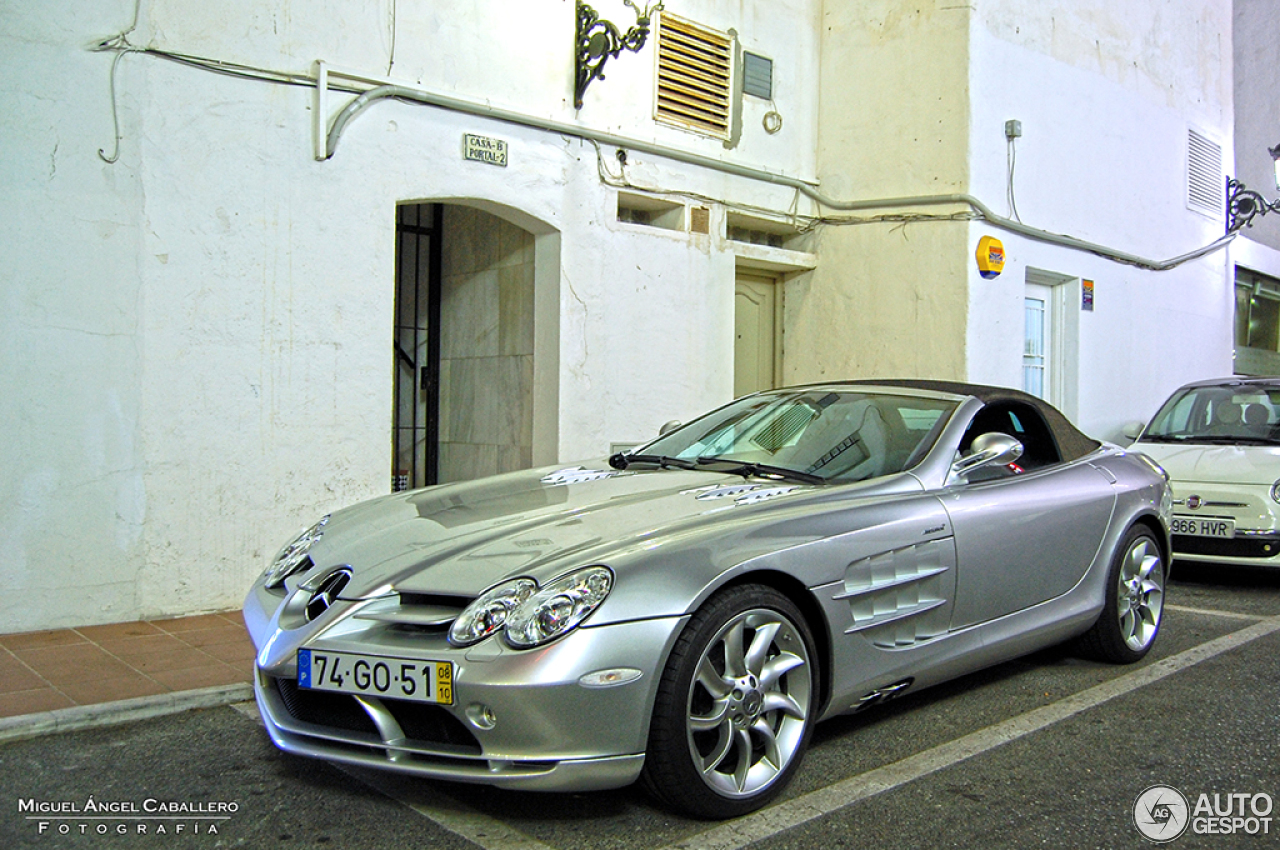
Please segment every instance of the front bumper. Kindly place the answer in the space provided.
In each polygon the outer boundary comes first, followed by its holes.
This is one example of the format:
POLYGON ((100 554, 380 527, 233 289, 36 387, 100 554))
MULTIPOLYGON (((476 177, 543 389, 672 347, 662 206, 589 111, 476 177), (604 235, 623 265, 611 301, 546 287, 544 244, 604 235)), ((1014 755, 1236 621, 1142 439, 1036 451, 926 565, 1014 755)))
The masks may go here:
POLYGON ((487 784, 522 790, 577 791, 622 787, 636 781, 641 770, 660 669, 686 618, 665 618, 577 629, 556 642, 533 650, 512 650, 496 636, 464 650, 449 645, 442 634, 422 634, 355 617, 363 603, 339 602, 317 620, 295 629, 280 628, 278 596, 256 586, 245 603, 245 620, 257 650, 255 693, 271 741, 284 750, 301 755, 446 780, 487 784), (453 704, 443 705, 297 688, 297 650, 302 647, 454 663, 453 704), (638 679, 611 687, 588 687, 580 682, 584 675, 618 667, 640 671, 638 679))
POLYGON ((1250 530, 1236 528, 1236 537, 1229 539, 1183 535, 1173 535, 1172 543, 1174 557, 1181 561, 1215 563, 1242 566, 1280 567, 1280 533, 1269 531, 1250 530))
POLYGON ((1280 567, 1280 506, 1270 499, 1269 488, 1206 482, 1174 482, 1174 520, 1187 519, 1199 521, 1230 520, 1234 526, 1234 538, 1225 538, 1174 533, 1172 537, 1173 556, 1178 560, 1244 566, 1280 567))

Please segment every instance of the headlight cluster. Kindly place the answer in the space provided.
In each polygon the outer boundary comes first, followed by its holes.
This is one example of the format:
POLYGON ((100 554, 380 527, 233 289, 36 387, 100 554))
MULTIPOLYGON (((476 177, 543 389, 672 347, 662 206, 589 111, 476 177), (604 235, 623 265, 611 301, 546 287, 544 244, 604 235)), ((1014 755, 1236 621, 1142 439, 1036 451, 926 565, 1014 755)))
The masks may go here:
POLYGON ((285 579, 302 569, 307 562, 309 550, 323 535, 323 531, 330 517, 326 515, 314 525, 303 532, 281 550, 263 576, 266 586, 270 588, 279 587, 285 579))
POLYGON ((449 641, 458 646, 470 646, 499 631, 504 631, 508 644, 518 648, 530 648, 549 642, 576 627, 602 603, 612 588, 613 575, 606 567, 594 566, 573 572, 539 588, 534 579, 518 578, 491 588, 469 605, 455 621, 449 631, 449 641))

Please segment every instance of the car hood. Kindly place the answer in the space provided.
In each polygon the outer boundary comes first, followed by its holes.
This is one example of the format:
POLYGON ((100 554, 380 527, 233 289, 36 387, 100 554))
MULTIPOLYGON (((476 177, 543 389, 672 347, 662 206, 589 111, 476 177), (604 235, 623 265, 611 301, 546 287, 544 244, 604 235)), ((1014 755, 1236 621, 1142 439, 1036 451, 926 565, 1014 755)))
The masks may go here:
POLYGON ((613 470, 603 464, 533 470, 473 481, 443 485, 375 499, 334 513, 310 555, 319 569, 348 565, 354 574, 342 597, 356 599, 401 592, 472 596, 508 577, 528 575, 543 583, 570 568, 620 559, 687 537, 698 537, 711 523, 735 525, 734 520, 809 495, 821 497, 828 488, 699 471, 667 470, 613 470))
POLYGON ((1280 476, 1280 446, 1194 445, 1141 442, 1133 446, 1164 467, 1174 482, 1215 482, 1265 486, 1270 487, 1280 476))

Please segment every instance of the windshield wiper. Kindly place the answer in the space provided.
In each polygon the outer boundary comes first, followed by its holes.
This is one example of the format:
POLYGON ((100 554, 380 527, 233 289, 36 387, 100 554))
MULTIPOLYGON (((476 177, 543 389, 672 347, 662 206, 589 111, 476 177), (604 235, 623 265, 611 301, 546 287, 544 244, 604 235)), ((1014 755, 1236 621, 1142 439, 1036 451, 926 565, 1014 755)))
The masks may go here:
POLYGON ((697 459, 698 468, 717 466, 717 471, 741 475, 745 478, 752 477, 761 477, 796 481, 808 484, 826 484, 826 478, 814 474, 761 463, 739 461, 728 458, 709 456, 702 456, 697 459))
POLYGON ((809 473, 771 465, 710 456, 700 456, 696 461, 664 455, 630 454, 619 452, 609 457, 609 465, 615 469, 623 470, 634 464, 652 464, 662 469, 675 468, 685 470, 701 470, 740 475, 744 477, 758 477, 797 481, 808 484, 822 484, 827 482, 824 477, 809 473))
POLYGON ((1213 445, 1231 445, 1235 444, 1248 445, 1275 445, 1279 442, 1274 438, 1240 435, 1235 436, 1219 435, 1200 435, 1188 434, 1186 435, 1144 435, 1139 442, 1182 443, 1213 445))
POLYGON ((1235 444, 1252 445, 1274 445, 1276 441, 1268 438, 1249 436, 1204 436, 1189 438, 1189 442, 1203 443, 1213 445, 1231 445, 1235 444))
POLYGON ((685 459, 660 455, 629 454, 620 452, 611 456, 608 462, 613 469, 623 470, 636 463, 653 464, 663 469, 676 468, 687 470, 694 470, 698 468, 694 462, 685 459))

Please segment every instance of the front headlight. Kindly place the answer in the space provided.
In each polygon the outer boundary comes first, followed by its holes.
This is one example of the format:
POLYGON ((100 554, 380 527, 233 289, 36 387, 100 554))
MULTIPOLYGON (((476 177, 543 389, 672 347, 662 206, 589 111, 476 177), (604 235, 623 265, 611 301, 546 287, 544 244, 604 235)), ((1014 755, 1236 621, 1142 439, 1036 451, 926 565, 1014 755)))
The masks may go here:
POLYGON ((607 568, 594 565, 562 577, 541 588, 530 578, 518 578, 491 588, 470 604, 450 627, 448 639, 455 646, 470 646, 503 629, 508 643, 517 648, 535 647, 559 637, 578 625, 599 606, 611 590, 613 577, 607 568))
POLYGON ((591 567, 563 577, 547 585, 518 608, 507 623, 506 636, 509 643, 518 648, 534 647, 560 636, 581 623, 607 597, 612 585, 612 573, 604 567, 591 567))
POLYGON ((263 576, 265 584, 268 588, 278 587, 291 575, 303 568, 308 561, 309 550, 323 535, 324 528, 329 520, 329 515, 325 515, 316 524, 302 532, 298 537, 282 548, 263 576))
POLYGON ((450 627, 448 638, 451 644, 465 647, 477 643, 500 629, 507 623, 511 613, 532 596, 537 589, 537 584, 532 579, 520 578, 499 585, 487 591, 469 605, 450 627))

